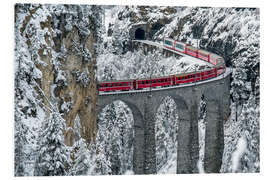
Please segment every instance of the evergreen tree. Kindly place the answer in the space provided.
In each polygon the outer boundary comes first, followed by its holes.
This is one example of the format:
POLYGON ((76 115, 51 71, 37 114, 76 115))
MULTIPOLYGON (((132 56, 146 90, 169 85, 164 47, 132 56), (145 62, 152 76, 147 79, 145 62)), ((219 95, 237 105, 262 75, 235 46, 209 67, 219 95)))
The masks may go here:
POLYGON ((132 144, 133 137, 133 130, 132 132, 133 124, 131 123, 132 115, 130 111, 124 103, 120 101, 117 101, 105 107, 103 111, 99 117, 97 141, 97 162, 96 170, 97 174, 124 174, 128 171, 132 171, 133 163, 132 165, 133 143, 132 144))
POLYGON ((156 136, 156 147, 157 161, 156 159, 157 165, 157 171, 161 171, 164 166, 177 152, 177 131, 178 127, 177 122, 178 117, 176 109, 176 105, 174 101, 169 97, 167 97, 162 104, 158 110, 157 114, 157 118, 155 126, 156 136))
POLYGON ((92 142, 89 146, 84 139, 80 138, 79 141, 75 142, 74 151, 73 150, 74 158, 74 159, 72 167, 70 171, 69 175, 87 175, 91 168, 95 166, 95 160, 94 162, 95 153, 94 148, 92 142))
POLYGON ((90 174, 99 175, 108 175, 112 174, 112 170, 110 161, 108 156, 106 152, 105 151, 104 143, 99 143, 97 146, 96 156, 95 160, 95 164, 94 169, 90 172, 93 172, 90 174))
POLYGON ((64 141, 63 132, 65 127, 65 123, 58 112, 51 112, 50 116, 45 120, 43 124, 38 138, 39 140, 38 148, 37 153, 37 157, 35 162, 34 173, 35 176, 52 176, 67 175, 71 164, 70 153, 69 155, 69 150, 65 144, 64 145, 64 141))
POLYGON ((25 164, 26 158, 25 145, 29 143, 26 136, 28 133, 28 127, 24 125, 21 118, 23 115, 23 113, 17 108, 19 107, 15 107, 15 120, 14 139, 14 143, 15 147, 14 154, 14 164, 15 168, 14 172, 15 176, 24 176, 25 174, 25 164))
POLYGON ((259 151, 260 153, 260 147, 259 118, 259 107, 256 103, 256 97, 253 95, 251 95, 248 101, 244 106, 243 109, 243 113, 242 115, 244 119, 243 120, 244 129, 243 134, 246 139, 247 143, 247 148, 244 154, 240 160, 241 163, 240 172, 260 172, 260 156, 259 151))

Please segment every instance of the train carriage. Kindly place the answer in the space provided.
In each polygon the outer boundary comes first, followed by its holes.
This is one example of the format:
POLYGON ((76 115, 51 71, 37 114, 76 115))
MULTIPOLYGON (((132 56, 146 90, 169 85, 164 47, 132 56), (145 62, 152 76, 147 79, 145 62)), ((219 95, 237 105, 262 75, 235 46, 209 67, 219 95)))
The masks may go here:
POLYGON ((98 90, 101 91, 125 91, 125 90, 127 91, 132 89, 132 85, 130 81, 126 80, 122 80, 124 81, 106 82, 99 82, 98 85, 98 90))
POLYGON ((222 59, 221 57, 213 53, 210 54, 210 58, 209 62, 214 65, 216 65, 220 63, 222 59))
POLYGON ((169 86, 173 83, 171 83, 171 79, 170 76, 166 76, 168 77, 157 77, 150 79, 144 79, 138 80, 138 89, 153 87, 164 86, 169 86))
POLYGON ((175 41, 172 39, 168 38, 164 38, 164 42, 163 45, 168 48, 173 49, 174 49, 174 47, 175 41))
POLYGON ((186 54, 196 57, 198 57, 198 49, 192 46, 188 45, 186 47, 186 54))
POLYGON ((175 47, 174 47, 176 51, 178 51, 184 53, 185 53, 186 45, 186 44, 179 41, 175 41, 175 47))
POLYGON ((204 50, 199 49, 198 52, 198 58, 199 58, 205 61, 209 62, 210 57, 210 53, 204 50))

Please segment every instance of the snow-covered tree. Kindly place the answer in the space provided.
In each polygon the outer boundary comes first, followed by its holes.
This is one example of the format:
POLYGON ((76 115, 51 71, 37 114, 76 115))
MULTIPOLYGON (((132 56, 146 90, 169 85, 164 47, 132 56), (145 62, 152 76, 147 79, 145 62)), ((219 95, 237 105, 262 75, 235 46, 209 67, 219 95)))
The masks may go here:
POLYGON ((102 113, 100 114, 98 124, 97 147, 99 159, 101 165, 96 168, 100 173, 109 174, 124 174, 128 171, 132 171, 133 165, 132 159, 133 157, 133 139, 132 118, 131 113, 127 106, 121 101, 117 101, 105 107, 102 113), (107 165, 103 164, 107 161, 107 165), (97 169, 102 168, 99 170, 97 169))
POLYGON ((108 175, 112 174, 111 162, 109 158, 107 152, 106 154, 105 149, 108 149, 102 146, 104 146, 104 143, 100 142, 98 142, 96 152, 95 164, 94 168, 90 171, 92 175, 108 175))
POLYGON ((96 154, 94 146, 95 146, 93 143, 89 144, 87 144, 85 140, 81 138, 74 144, 73 149, 74 150, 70 153, 73 154, 73 164, 70 170, 69 171, 69 175, 87 175, 91 169, 95 167, 95 154, 96 154))
POLYGON ((166 97, 163 102, 159 108, 157 113, 156 116, 155 133, 156 137, 155 136, 156 142, 156 154, 157 172, 160 173, 166 173, 166 171, 168 171, 176 173, 176 164, 177 145, 178 115, 176 109, 176 105, 174 101, 169 97, 166 97), (169 166, 173 170, 168 170, 169 166), (170 163, 175 163, 173 164, 170 163))
POLYGON ((256 103, 256 99, 254 95, 251 95, 248 102, 244 105, 243 110, 242 116, 244 122, 243 135, 248 143, 245 151, 243 155, 240 160, 241 164, 240 169, 237 171, 242 172, 260 172, 260 134, 259 129, 260 131, 259 122, 259 115, 260 117, 259 107, 256 103))
POLYGON ((36 161, 35 160, 34 175, 37 176, 51 176, 68 175, 68 171, 71 165, 70 153, 68 147, 64 143, 64 139, 63 132, 65 129, 65 122, 62 118, 58 112, 52 111, 49 116, 43 123, 38 139, 38 145, 36 161))
POLYGON ((15 176, 24 176, 26 167, 25 168, 26 154, 25 147, 29 142, 27 139, 27 135, 29 130, 27 126, 23 123, 21 118, 23 115, 23 113, 17 108, 15 108, 15 114, 14 112, 15 117, 15 121, 14 138, 14 145, 15 143, 14 150, 14 164, 15 168, 14 172, 15 176))

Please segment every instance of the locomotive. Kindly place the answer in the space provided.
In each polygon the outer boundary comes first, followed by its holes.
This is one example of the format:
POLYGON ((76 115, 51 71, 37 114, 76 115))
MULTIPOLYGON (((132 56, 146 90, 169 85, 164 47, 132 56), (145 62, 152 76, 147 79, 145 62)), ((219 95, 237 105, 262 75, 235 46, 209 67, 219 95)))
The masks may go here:
POLYGON ((145 88, 165 87, 178 85, 181 84, 193 83, 209 79, 214 78, 226 72, 226 67, 223 58, 213 53, 208 52, 204 50, 198 49, 188 44, 175 40, 168 38, 164 38, 163 44, 164 48, 170 49, 170 50, 182 53, 203 60, 215 66, 211 69, 187 73, 184 73, 166 76, 160 77, 140 79, 122 80, 113 81, 109 82, 98 82, 98 91, 103 92, 118 91, 141 90, 145 88))

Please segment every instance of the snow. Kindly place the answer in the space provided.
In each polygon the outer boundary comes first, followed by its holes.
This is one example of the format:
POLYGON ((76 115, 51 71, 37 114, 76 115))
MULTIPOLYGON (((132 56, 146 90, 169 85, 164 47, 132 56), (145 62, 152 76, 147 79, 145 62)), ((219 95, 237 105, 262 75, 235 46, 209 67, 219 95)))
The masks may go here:
POLYGON ((247 143, 245 137, 241 136, 243 137, 240 137, 237 144, 236 149, 233 153, 232 156, 232 172, 237 172, 240 161, 240 160, 245 152, 247 147, 247 143))
POLYGON ((170 157, 169 159, 157 173, 158 174, 176 174, 177 170, 177 153, 173 153, 170 157))
POLYGON ((207 113, 205 109, 206 105, 206 102, 202 99, 201 99, 199 111, 198 129, 199 147, 199 159, 197 163, 197 166, 199 173, 205 173, 204 170, 204 163, 205 145, 205 140, 206 122, 206 117, 207 113))

